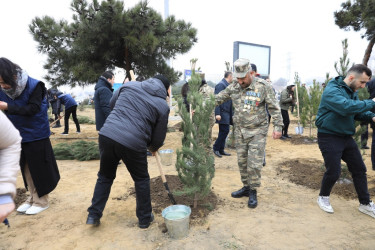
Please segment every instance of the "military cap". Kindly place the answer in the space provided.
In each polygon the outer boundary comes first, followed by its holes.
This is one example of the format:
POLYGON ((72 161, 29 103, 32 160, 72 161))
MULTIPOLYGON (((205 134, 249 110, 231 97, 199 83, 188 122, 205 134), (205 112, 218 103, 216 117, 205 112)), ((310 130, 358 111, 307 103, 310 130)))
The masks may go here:
POLYGON ((246 76, 247 72, 251 70, 251 67, 250 62, 248 59, 240 58, 234 62, 234 77, 238 78, 242 78, 246 76))

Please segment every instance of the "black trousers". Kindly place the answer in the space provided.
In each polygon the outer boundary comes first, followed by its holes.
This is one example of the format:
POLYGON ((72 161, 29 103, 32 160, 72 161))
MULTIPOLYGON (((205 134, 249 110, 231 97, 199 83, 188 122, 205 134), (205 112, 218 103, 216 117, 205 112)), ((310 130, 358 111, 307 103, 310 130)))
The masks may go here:
POLYGON ((57 119, 60 117, 56 114, 54 114, 55 119, 54 120, 54 121, 59 120, 56 122, 57 127, 58 126, 60 126, 60 120, 57 119))
POLYGON ((367 182, 366 168, 359 150, 357 144, 351 136, 339 136, 328 134, 318 133, 318 142, 324 161, 326 169, 322 181, 320 192, 319 196, 329 196, 334 185, 340 176, 341 170, 341 160, 343 160, 347 165, 352 177, 359 201, 362 204, 368 204, 370 201, 367 182))
POLYGON ((65 124, 64 133, 68 133, 69 131, 69 119, 71 114, 72 114, 73 120, 76 126, 77 132, 80 132, 80 126, 77 117, 76 113, 77 109, 77 105, 75 105, 65 110, 64 123, 65 124))
POLYGON ((283 123, 284 125, 282 131, 282 135, 288 135, 288 129, 290 122, 288 111, 289 110, 285 110, 281 109, 282 119, 283 117, 283 123))
POLYGON ((225 142, 230 130, 230 125, 228 124, 219 124, 219 133, 217 138, 213 146, 213 150, 216 151, 223 152, 225 147, 225 142))
POLYGON ((110 193, 111 187, 115 178, 119 160, 122 159, 130 174, 135 184, 136 198, 136 214, 140 223, 146 223, 150 220, 152 212, 150 190, 150 179, 148 171, 147 154, 146 152, 140 152, 134 151, 105 136, 99 135, 100 165, 100 169, 98 173, 98 178, 96 183, 92 200, 92 205, 88 208, 89 216, 96 218, 101 218, 110 193))

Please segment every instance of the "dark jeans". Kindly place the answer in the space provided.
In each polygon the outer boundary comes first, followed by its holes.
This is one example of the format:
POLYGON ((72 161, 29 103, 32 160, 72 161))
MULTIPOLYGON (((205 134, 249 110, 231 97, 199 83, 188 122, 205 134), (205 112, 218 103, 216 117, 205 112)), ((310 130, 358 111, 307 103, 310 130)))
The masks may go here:
POLYGON ((60 126, 61 124, 60 125, 60 120, 57 119, 60 117, 56 114, 54 114, 55 119, 54 120, 54 121, 58 120, 56 123, 55 125, 60 126))
POLYGON ((328 134, 318 133, 318 142, 324 161, 326 169, 322 181, 320 192, 319 196, 329 196, 334 185, 340 176, 341 170, 341 159, 348 165, 348 169, 351 173, 353 181, 358 197, 360 204, 368 204, 370 201, 367 182, 366 168, 359 150, 357 144, 351 136, 339 136, 328 134))
POLYGON ((64 123, 65 124, 64 133, 68 133, 69 131, 69 119, 71 114, 72 114, 73 120, 76 125, 77 132, 80 132, 80 126, 77 117, 76 113, 77 107, 77 105, 75 105, 65 110, 64 123))
POLYGON ((132 178, 135 183, 136 199, 136 212, 139 222, 143 224, 149 222, 152 213, 150 190, 150 178, 148 172, 148 167, 146 150, 143 152, 134 151, 124 146, 105 136, 99 135, 100 164, 100 168, 92 200, 92 205, 88 208, 89 216, 96 218, 101 218, 110 193, 113 181, 116 177, 116 173, 118 165, 120 159, 122 159, 132 178))
POLYGON ((375 170, 375 132, 374 125, 371 125, 372 131, 373 132, 372 135, 371 153, 371 159, 372 165, 372 169, 375 170))
POLYGON ((284 125, 282 131, 282 135, 288 135, 288 129, 290 122, 288 111, 289 110, 285 110, 281 109, 282 119, 283 117, 283 123, 284 125))
POLYGON ((216 151, 223 152, 225 147, 225 142, 230 130, 230 125, 228 124, 219 124, 219 132, 218 137, 213 146, 213 150, 216 151))
POLYGON ((361 135, 361 145, 362 147, 367 146, 368 136, 368 123, 361 123, 361 129, 364 128, 365 128, 365 130, 361 135))

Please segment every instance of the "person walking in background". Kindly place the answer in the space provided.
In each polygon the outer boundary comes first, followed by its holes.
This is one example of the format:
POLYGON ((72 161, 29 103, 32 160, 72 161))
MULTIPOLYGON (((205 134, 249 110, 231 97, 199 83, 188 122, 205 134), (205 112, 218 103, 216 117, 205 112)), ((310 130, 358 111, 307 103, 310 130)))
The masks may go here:
POLYGON ((282 118, 280 113, 280 109, 271 86, 265 80, 255 77, 255 73, 252 69, 249 60, 240 58, 234 62, 234 76, 236 80, 224 90, 215 96, 217 106, 231 99, 235 110, 233 118, 234 122, 236 146, 239 168, 243 187, 237 191, 231 193, 232 198, 249 197, 248 208, 254 208, 258 206, 257 193, 257 189, 261 184, 261 174, 268 130, 268 116, 264 106, 268 104, 269 111, 273 118, 274 130, 272 136, 275 139, 280 139, 282 127, 282 118))
POLYGON ((106 119, 111 111, 110 105, 109 104, 112 97, 113 89, 113 85, 115 81, 115 77, 113 72, 111 71, 105 71, 99 78, 97 83, 95 86, 94 100, 95 110, 95 114, 96 130, 99 131, 103 126, 106 119))
POLYGON ((288 87, 281 92, 280 101, 280 106, 284 127, 283 125, 282 135, 281 139, 284 139, 291 138, 288 133, 288 129, 290 122, 289 115, 288 111, 290 106, 294 106, 296 103, 294 97, 294 93, 295 85, 289 85, 288 87))
POLYGON ((87 219, 86 224, 98 226, 110 193, 111 187, 115 178, 119 160, 122 159, 128 170, 135 184, 136 202, 136 215, 138 219, 138 226, 141 228, 147 228, 153 220, 150 191, 150 177, 148 171, 147 148, 154 154, 162 146, 166 136, 169 112, 169 107, 166 100, 170 86, 169 80, 162 75, 158 75, 143 82, 131 81, 124 84, 115 92, 110 102, 110 107, 113 108, 99 133, 100 167, 91 205, 88 209, 89 213, 87 219))
POLYGON ((77 104, 76 102, 70 94, 58 94, 60 95, 55 95, 55 99, 57 100, 58 109, 62 110, 61 109, 61 105, 62 103, 65 107, 64 122, 65 127, 64 128, 64 132, 60 134, 64 135, 68 135, 69 133, 69 119, 71 114, 74 122, 76 126, 76 132, 79 133, 81 132, 79 122, 77 118, 76 111, 77 113, 77 104))
MULTIPOLYGON (((233 114, 232 101, 230 100, 220 105, 215 108, 215 115, 216 121, 219 125, 219 133, 217 138, 213 146, 213 151, 216 156, 221 158, 223 154, 225 156, 232 155, 224 151, 226 139, 229 133, 230 129, 230 125, 233 125, 233 120, 232 118, 233 114)), ((215 95, 219 93, 226 88, 232 83, 233 79, 232 72, 225 72, 224 77, 215 87, 215 95)))
POLYGON ((371 76, 372 72, 368 67, 362 64, 357 64, 350 68, 345 78, 341 76, 332 79, 324 90, 315 123, 318 128, 318 145, 324 159, 326 170, 322 179, 320 191, 317 203, 322 210, 328 213, 334 212, 330 202, 330 194, 333 187, 340 176, 341 170, 341 159, 345 162, 352 176, 354 186, 358 196, 359 204, 359 211, 375 218, 375 205, 370 199, 367 182, 366 168, 361 154, 356 143, 352 137, 355 132, 354 120, 369 122, 375 122, 375 114, 369 111, 375 108, 375 99, 362 101, 358 99, 357 90, 365 87, 371 76))
POLYGON ((48 117, 47 111, 48 107, 47 98, 47 91, 43 82, 29 77, 26 71, 21 69, 18 65, 5 58, 0 58, 0 110, 3 110, 9 119, 19 131, 22 136, 20 165, 22 174, 26 188, 30 191, 30 195, 24 204, 17 208, 17 211, 21 213, 32 214, 40 213, 49 207, 48 194, 54 190, 60 180, 60 176, 49 137, 50 133, 48 117))
POLYGON ((0 132, 0 223, 2 223, 9 214, 15 209, 15 205, 13 200, 16 194, 16 186, 17 174, 20 168, 19 164, 21 149, 21 141, 22 139, 18 131, 13 125, 2 111, 0 111, 0 125, 1 123, 0 132))
POLYGON ((54 116, 54 121, 58 120, 57 121, 56 124, 51 128, 57 128, 61 127, 59 115, 61 111, 60 110, 61 106, 59 104, 58 106, 58 101, 59 100, 55 99, 55 95, 63 94, 56 89, 50 89, 46 92, 48 92, 48 100, 51 105, 52 109, 52 113, 54 116))

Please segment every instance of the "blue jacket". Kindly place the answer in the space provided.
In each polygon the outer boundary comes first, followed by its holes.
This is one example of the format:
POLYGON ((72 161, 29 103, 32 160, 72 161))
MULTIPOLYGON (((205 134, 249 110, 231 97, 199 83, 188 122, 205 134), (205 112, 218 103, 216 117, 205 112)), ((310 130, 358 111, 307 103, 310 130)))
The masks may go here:
POLYGON ((123 85, 114 93, 110 103, 112 110, 100 131, 99 134, 107 137, 134 151, 146 153, 147 148, 154 152, 162 146, 166 136, 169 112, 169 107, 166 101, 167 92, 163 84, 159 79, 151 78, 142 82, 131 81, 123 85))
POLYGON ((341 136, 352 135, 355 133, 355 120, 361 121, 370 122, 372 118, 375 114, 369 111, 370 110, 375 107, 375 102, 371 100, 359 100, 356 92, 355 92, 343 81, 343 77, 336 77, 329 82, 323 93, 320 105, 318 111, 315 124, 318 128, 318 132, 323 133, 333 134, 341 136))
POLYGON ((95 87, 94 101, 95 107, 95 112, 96 130, 99 131, 103 126, 106 119, 110 113, 111 109, 109 104, 112 97, 112 93, 113 91, 112 86, 104 77, 100 77, 95 87))
MULTIPOLYGON (((220 121, 218 121, 216 119, 216 123, 223 124, 233 125, 233 120, 232 118, 233 114, 232 101, 230 100, 220 105, 215 108, 215 116, 218 115, 222 116, 220 121)), ((230 85, 229 84, 224 77, 215 87, 215 95, 219 93, 230 85)))
MULTIPOLYGON (((65 111, 66 110, 74 106, 77 106, 77 103, 76 102, 70 94, 60 94, 62 95, 58 95, 57 98, 59 98, 61 102, 65 107, 65 111)), ((60 109, 60 107, 57 108, 60 109)))
MULTIPOLYGON (((47 111, 48 107, 47 96, 44 96, 42 101, 40 110, 36 114, 31 116, 19 115, 7 115, 13 124, 19 131, 21 135, 22 139, 22 143, 37 141, 43 139, 50 137, 50 131, 48 118, 47 111)), ((29 99, 35 88, 40 81, 29 77, 25 88, 21 95, 14 100, 8 97, 4 92, 0 91, 0 101, 4 101, 11 105, 20 106, 24 106, 28 104, 29 99)))

